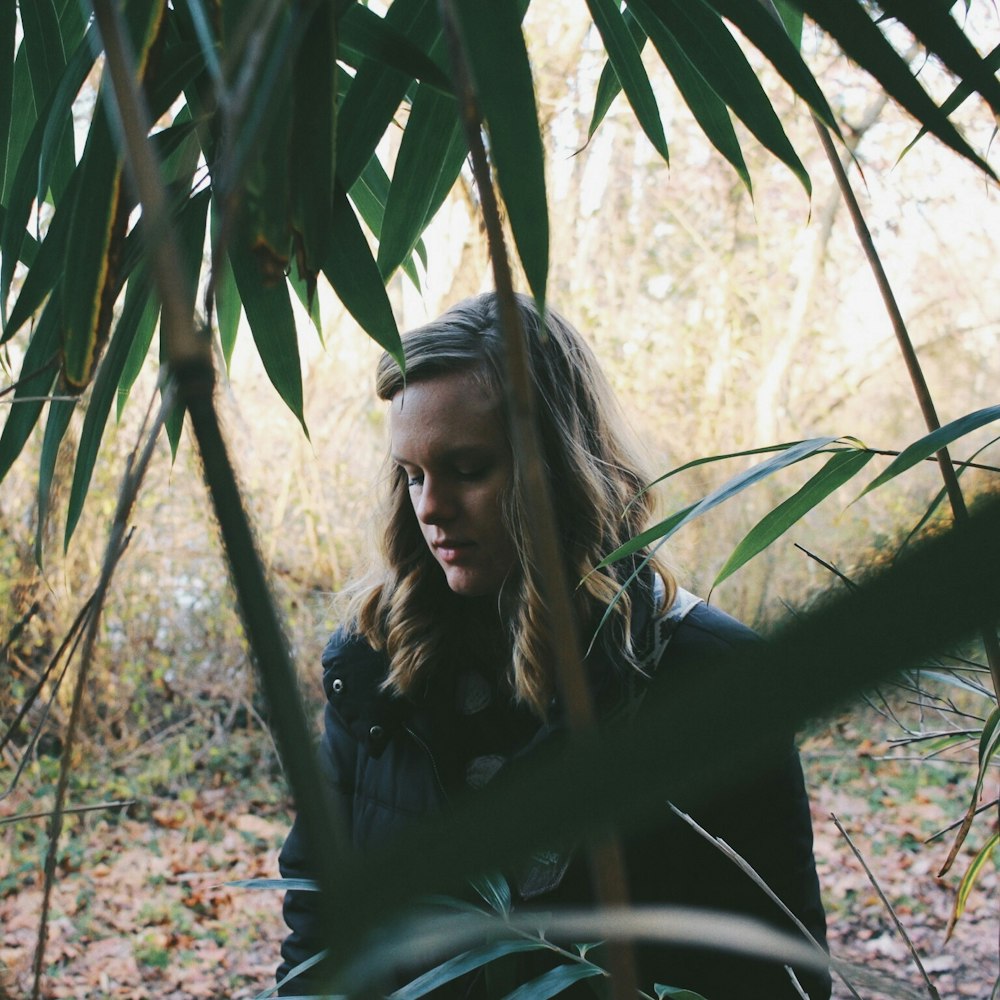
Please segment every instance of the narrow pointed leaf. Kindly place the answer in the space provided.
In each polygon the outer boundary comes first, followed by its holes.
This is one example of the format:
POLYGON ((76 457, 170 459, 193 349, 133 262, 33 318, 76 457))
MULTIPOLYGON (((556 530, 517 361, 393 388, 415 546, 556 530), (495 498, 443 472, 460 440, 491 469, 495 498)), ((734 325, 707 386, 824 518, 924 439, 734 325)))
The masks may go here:
POLYGON ((314 286, 315 276, 325 258, 332 230, 331 220, 335 174, 335 157, 337 89, 337 31, 331 4, 323 3, 316 7, 295 63, 293 79, 293 122, 289 160, 292 180, 294 227, 301 237, 307 283, 314 286))
POLYGON ((255 878, 231 881, 224 884, 232 887, 255 890, 272 890, 320 891, 318 883, 314 880, 303 878, 255 878))
MULTIPOLYGON (((621 83, 610 60, 605 63, 598 82, 594 107, 588 129, 588 140, 592 138, 597 129, 606 116, 614 99, 621 92, 621 83)), ((623 17, 637 50, 641 53, 648 36, 637 21, 630 4, 623 12, 623 17)))
POLYGON ((801 49, 804 19, 802 11, 793 0, 773 0, 774 5, 777 10, 782 22, 789 37, 796 49, 801 49))
POLYGON ((35 559, 38 566, 43 566, 43 544, 46 524, 48 518, 51 489, 60 447, 68 426, 77 401, 73 399, 53 400, 49 405, 40 458, 37 498, 37 526, 35 540, 35 559))
POLYGON ((422 82, 448 96, 452 93, 451 81, 441 67, 386 18, 380 17, 369 7, 355 3, 344 15, 339 25, 344 43, 366 56, 411 78, 422 82))
MULTIPOLYGON (((381 242, 384 216, 391 185, 388 177, 377 156, 373 155, 358 178, 350 189, 350 197, 364 223, 376 238, 381 242)), ((416 287, 420 287, 419 280, 414 262, 410 255, 400 265, 416 287)), ((426 267, 426 251, 421 240, 417 240, 416 251, 426 267)))
POLYGON ((230 366, 237 336, 242 307, 231 264, 228 255, 223 255, 215 281, 216 311, 222 349, 227 368, 230 366))
POLYGON ((15 43, 17 28, 16 6, 12 3, 0 5, 0 205, 5 203, 3 196, 3 182, 8 158, 13 108, 14 74, 16 48, 15 43))
POLYGON ((410 256, 424 228, 440 206, 444 191, 450 190, 459 175, 466 153, 455 100, 422 86, 417 91, 396 160, 392 184, 388 192, 379 240, 377 262, 383 279, 387 280, 399 265, 410 256))
POLYGON ((640 125, 654 147, 664 160, 669 162, 667 145, 658 108, 649 79, 640 57, 640 49, 637 45, 616 0, 587 0, 588 9, 600 34, 612 65, 640 125))
POLYGON ((630 7, 649 36, 675 83, 682 97, 709 140, 733 167, 752 198, 752 183, 727 106, 693 63, 674 37, 652 13, 642 0, 632 0, 630 7))
POLYGON ((323 271, 343 304, 368 334, 396 359, 398 363, 403 364, 402 346, 394 315, 378 268, 361 227, 344 192, 338 188, 334 205, 334 226, 330 249, 323 271))
POLYGON ((928 51, 935 54, 958 78, 975 89, 990 106, 996 116, 1000 116, 1000 82, 946 7, 921 0, 885 0, 879 4, 884 12, 906 26, 928 51))
MULTIPOLYGON (((941 105, 942 114, 949 115, 961 105, 973 92, 973 88, 964 82, 956 87, 945 101, 941 105)), ((998 43, 984 59, 984 63, 990 71, 996 72, 1000 67, 1000 45, 998 43)), ((922 127, 914 138, 907 145, 900 154, 899 159, 906 155, 919 139, 923 137, 928 131, 926 127, 922 127)))
POLYGON ((713 588, 730 576, 799 521, 808 512, 829 496, 834 491, 854 476, 875 456, 869 451, 846 451, 837 453, 830 457, 822 469, 805 483, 798 491, 767 514, 740 542, 714 580, 713 588))
MULTIPOLYGON (((771 103, 737 42, 716 12, 699 0, 644 0, 665 30, 670 32, 708 83, 764 146, 782 161, 797 177, 807 192, 812 192, 808 174, 791 144, 771 103)), ((654 38, 650 24, 644 24, 647 31, 654 38)))
POLYGON ((23 360, 19 380, 12 399, 5 395, 2 405, 10 407, 0 438, 0 481, 2 481, 21 452, 39 417, 44 404, 41 398, 49 393, 57 375, 59 352, 58 302, 50 301, 34 330, 23 360))
POLYGON ((315 283, 314 278, 308 279, 301 274, 299 259, 297 255, 292 261, 287 278, 290 285, 303 308, 308 314, 313 325, 322 343, 323 335, 319 299, 315 292, 315 283))
MULTIPOLYGON (((0 199, 4 205, 9 205, 15 177, 31 135, 37 124, 38 111, 35 107, 25 47, 20 45, 13 62, 10 96, 11 103, 9 128, 5 158, 0 167, 0 199)), ((37 147, 34 153, 34 163, 37 167, 37 147)))
POLYGON ((604 970, 593 964, 581 962, 556 967, 521 986, 507 995, 505 1000, 547 1000, 567 989, 576 982, 599 975, 605 975, 604 970))
POLYGON ((82 86, 93 65, 95 57, 91 48, 92 35, 90 31, 80 44, 67 66, 47 105, 36 121, 25 146, 12 181, 8 175, 9 189, 5 188, 5 206, 7 211, 0 243, 0 308, 6 316, 6 306, 15 264, 20 255, 20 248, 27 234, 27 227, 38 180, 38 162, 47 123, 51 115, 57 115, 60 107, 69 107, 82 86))
POLYGON ((720 14, 738 27, 747 38, 769 61, 798 96, 807 103, 821 121, 837 136, 841 136, 839 125, 822 91, 782 23, 774 18, 762 3, 748 4, 739 0, 708 0, 709 4, 720 14))
POLYGON ((533 940, 516 939, 498 941, 466 952, 443 963, 387 996, 389 1000, 415 1000, 469 972, 473 971, 497 959, 510 954, 537 950, 543 946, 540 941, 533 940))
POLYGON ((287 285, 283 278, 277 282, 264 282, 250 248, 242 243, 233 242, 230 247, 229 254, 235 280, 251 331, 266 372, 281 397, 305 429, 301 370, 296 328, 287 285))
POLYGON ((959 438, 987 424, 1000 419, 1000 405, 993 405, 973 412, 948 423, 914 442, 901 452, 887 467, 884 471, 865 487, 859 497, 864 495, 879 487, 920 462, 930 457, 959 438))
POLYGON ((892 47, 861 5, 840 0, 797 0, 802 9, 827 33, 838 42, 845 54, 875 78, 887 94, 948 146, 971 161, 991 177, 995 176, 991 168, 967 143, 918 82, 907 64, 892 47))
POLYGON ((531 289, 540 308, 544 308, 548 268, 549 236, 544 167, 544 153, 538 122, 533 80, 520 22, 520 13, 514 3, 482 3, 477 0, 456 0, 454 7, 465 56, 473 78, 477 100, 489 134, 491 156, 520 258, 531 289))
POLYGON ((799 462, 824 449, 839 439, 833 437, 821 437, 803 441, 784 449, 768 459, 737 474, 696 503, 643 532, 602 559, 597 568, 602 568, 643 548, 655 541, 663 541, 681 527, 777 471, 799 462))
POLYGON ((1000 831, 995 831, 988 839, 970 864, 960 883, 956 895, 953 912, 950 919, 945 938, 946 942, 950 937, 955 925, 962 915, 967 904, 969 895, 976 881, 987 862, 1000 845, 1000 831))
POLYGON ((150 277, 147 266, 141 265, 133 273, 129 280, 122 317, 119 321, 120 327, 130 306, 130 297, 136 296, 143 302, 132 340, 116 390, 116 420, 120 420, 133 386, 147 358, 160 312, 160 304, 158 295, 150 277))
MULTIPOLYGON (((338 116, 337 135, 337 175, 344 188, 350 190, 375 151, 405 94, 413 78, 407 74, 369 59, 359 69, 344 99, 338 116)), ((430 51, 442 32, 435 0, 394 0, 385 16, 386 24, 424 51, 430 51)))

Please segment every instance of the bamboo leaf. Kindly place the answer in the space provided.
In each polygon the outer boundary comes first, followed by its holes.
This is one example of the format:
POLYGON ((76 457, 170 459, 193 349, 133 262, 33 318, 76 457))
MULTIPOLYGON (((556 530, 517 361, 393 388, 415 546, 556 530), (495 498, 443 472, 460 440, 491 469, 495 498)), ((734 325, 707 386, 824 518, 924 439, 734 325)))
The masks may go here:
POLYGON ((396 160, 392 184, 388 191, 379 239, 377 262, 382 278, 387 281, 398 266, 410 256, 428 222, 432 218, 459 175, 466 153, 455 100, 421 85, 417 91, 396 160))
MULTIPOLYGON (((59 15, 52 0, 38 0, 21 6, 21 19, 35 108, 40 109, 46 106, 66 67, 66 55, 59 15)), ((51 141, 42 145, 36 195, 40 201, 45 199, 51 180, 57 195, 62 192, 75 164, 73 157, 72 117, 68 108, 60 108, 55 115, 51 114, 46 133, 51 133, 51 141)))
POLYGON ((516 940, 503 940, 470 950, 439 965, 389 995, 387 1000, 415 1000, 448 983, 463 975, 506 955, 536 950, 544 946, 540 941, 534 940, 514 939, 516 940))
POLYGON ((906 26, 928 51, 936 55, 964 83, 973 87, 988 103, 996 116, 1000 116, 1000 84, 990 66, 985 62, 968 37, 953 17, 947 7, 924 0, 885 0, 880 5, 884 12, 906 26))
POLYGON ((16 261, 20 256, 20 249, 27 234, 27 226, 38 183, 38 161, 48 120, 53 115, 57 116, 61 107, 69 108, 91 69, 95 58, 91 49, 92 30, 81 42, 66 68, 59 82, 32 128, 13 177, 4 191, 6 214, 0 245, 0 309, 6 318, 6 306, 16 261))
POLYGON ((362 229, 343 190, 338 188, 335 199, 333 219, 334 235, 323 271, 343 304, 369 335, 403 365, 402 345, 395 319, 380 273, 362 229))
POLYGON ((1000 831, 994 831, 970 864, 961 881, 956 896, 953 911, 946 931, 945 942, 949 940, 956 924, 964 912, 970 894, 980 873, 1000 843, 1000 831))
POLYGON ((544 168, 544 152, 538 123, 533 80, 520 24, 521 14, 515 3, 482 3, 477 0, 456 0, 454 7, 459 31, 482 115, 489 133, 490 151, 516 245, 528 282, 540 309, 544 309, 548 267, 549 235, 544 168))
POLYGON ((1000 404, 978 410, 952 421, 912 443, 895 458, 882 473, 869 483, 858 497, 863 496, 886 483, 908 469, 931 456, 957 439, 979 428, 1000 418, 1000 404))
MULTIPOLYGON (((339 112, 337 128, 337 175, 345 190, 350 190, 373 155, 412 80, 409 75, 369 59, 359 69, 347 92, 339 112)), ((386 12, 385 21, 390 28, 408 38, 412 44, 424 51, 429 51, 440 36, 441 26, 435 0, 394 0, 386 12)))
POLYGON ((682 97, 705 134, 715 147, 731 164, 752 198, 752 183, 727 106, 693 63, 671 33, 652 13, 642 0, 632 0, 630 8, 648 34, 665 65, 673 78, 682 97))
MULTIPOLYGON (((646 547, 654 541, 664 541, 686 523, 700 516, 775 472, 801 461, 822 450, 838 440, 834 437, 820 437, 799 442, 784 448, 772 457, 735 475, 699 501, 638 535, 603 558, 596 568, 602 568, 646 547)), ((699 463, 687 463, 689 467, 699 463)))
MULTIPOLYGON (((27 61, 27 53, 23 46, 18 47, 13 63, 10 96, 10 118, 5 159, 0 168, 0 192, 2 203, 8 205, 16 174, 30 137, 37 123, 38 111, 35 107, 27 61)), ((30 193, 34 197, 34 187, 30 193)), ((37 148, 34 155, 37 161, 37 148)))
POLYGON ((354 3, 339 22, 344 44, 353 48, 365 56, 406 76, 424 83, 445 95, 452 95, 451 81, 439 65, 400 31, 386 18, 379 17, 371 8, 354 3))
POLYGON ((141 310, 123 370, 116 389, 116 420, 120 420, 133 386, 147 357, 160 311, 160 302, 147 268, 144 264, 133 271, 128 284, 122 318, 118 321, 121 326, 130 307, 130 297, 138 297, 142 303, 141 310))
POLYGON ((232 887, 256 890, 274 890, 319 891, 319 885, 315 880, 303 878, 255 878, 230 881, 224 884, 232 887))
POLYGON ((588 9, 600 34, 612 65, 640 125, 654 147, 665 161, 669 162, 668 149, 656 100, 649 80, 640 57, 640 51, 616 0, 587 0, 588 9))
POLYGON ((505 877, 500 873, 490 873, 472 880, 472 887, 496 913, 502 915, 510 913, 512 902, 512 896, 510 887, 505 877))
POLYGON ((803 10, 828 34, 835 39, 847 55, 876 79, 887 94, 948 146, 971 161, 991 177, 995 176, 991 168, 968 144, 916 80, 908 65, 892 47, 861 5, 840 0, 796 0, 803 10))
POLYGON ((236 284, 251 331, 266 372, 281 397, 309 434, 304 420, 302 383, 297 334, 287 285, 283 278, 276 282, 263 280, 255 259, 248 245, 238 240, 230 244, 229 255, 236 284))
POLYGON ((0 205, 5 204, 4 189, 5 174, 11 151, 10 146, 13 106, 17 24, 16 7, 13 3, 0 5, 0 205))
POLYGON ((806 514, 847 481, 855 476, 874 457, 870 451, 845 451, 832 455, 821 470, 807 481, 798 491, 767 514, 740 542, 714 580, 713 588, 735 572, 799 521, 806 514))
MULTIPOLYGON (((956 87, 945 101, 941 105, 942 114, 949 115, 961 105, 973 92, 973 87, 963 82, 956 87)), ((1000 45, 998 43, 984 59, 984 65, 990 70, 996 72, 1000 67, 1000 45)), ((899 159, 906 155, 909 151, 928 131, 927 127, 922 127, 914 138, 907 145, 900 154, 899 159)))
MULTIPOLYGON (((594 108, 588 130, 588 140, 592 137, 605 117, 614 99, 621 92, 621 83, 610 60, 605 63, 596 91, 594 108)), ((646 33, 640 25, 630 5, 623 11, 623 17, 637 50, 641 53, 647 39, 646 33)))
POLYGON ((331 4, 318 4, 295 62, 293 81, 293 120, 289 161, 292 179, 294 229, 301 235, 303 276, 309 288, 307 298, 311 301, 317 274, 326 255, 332 231, 332 207, 334 191, 337 89, 337 29, 331 4))
POLYGON ((818 117, 835 135, 842 138, 838 123, 822 91, 782 23, 774 19, 762 3, 747 4, 736 0, 708 0, 709 4, 720 14, 738 27, 747 38, 772 64, 781 76, 801 99, 805 101, 818 117))
POLYGON ((801 9, 795 4, 794 0, 772 0, 788 35, 796 49, 801 50, 804 17, 801 9))
POLYGON ((599 975, 605 975, 604 970, 593 964, 581 962, 559 966, 548 971, 507 994, 505 1000, 545 1000, 560 993, 581 980, 599 975))
POLYGON ((58 303, 50 300, 33 332, 22 363, 19 379, 10 404, 11 408, 0 434, 0 482, 4 479, 19 454, 37 422, 44 404, 42 398, 50 392, 58 371, 59 346, 58 303))
MULTIPOLYGON (((781 160, 797 177, 807 192, 812 192, 808 174, 794 150, 772 105, 738 44, 717 13, 699 0, 644 0, 666 31, 670 32, 708 83, 765 147, 781 160)), ((652 35, 650 24, 644 24, 645 29, 652 35)))
POLYGON ((223 256, 219 263, 215 284, 216 308, 221 344, 227 369, 230 364, 237 336, 242 306, 228 254, 223 256))
POLYGON ((48 516, 51 488, 60 447, 76 405, 77 399, 52 400, 49 405, 40 458, 37 498, 37 527, 35 539, 35 561, 40 568, 43 564, 43 543, 48 516))

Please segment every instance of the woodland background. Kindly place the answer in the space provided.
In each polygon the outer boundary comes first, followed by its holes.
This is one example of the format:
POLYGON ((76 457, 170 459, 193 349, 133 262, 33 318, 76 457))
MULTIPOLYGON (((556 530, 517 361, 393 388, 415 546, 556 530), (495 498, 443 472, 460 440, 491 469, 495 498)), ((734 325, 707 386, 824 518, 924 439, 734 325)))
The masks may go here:
MULTIPOLYGON (((552 236, 548 297, 593 343, 658 474, 696 458, 824 434, 855 436, 872 448, 897 451, 924 432, 889 328, 806 111, 772 79, 767 87, 814 181, 811 200, 787 170, 752 143, 745 144, 753 198, 692 123, 661 66, 648 67, 671 143, 668 169, 642 136, 620 97, 588 145, 589 109, 605 57, 591 25, 563 0, 531 8, 526 26, 546 147, 552 236)), ((162 440, 131 521, 135 530, 107 603, 70 793, 73 807, 114 800, 127 806, 72 815, 63 839, 48 956, 49 996, 248 997, 268 985, 282 931, 277 896, 226 887, 231 879, 272 875, 291 808, 268 731, 192 444, 184 436, 175 459, 162 440)), ((828 816, 835 811, 879 878, 943 996, 987 996, 997 974, 998 884, 996 867, 987 864, 950 941, 943 940, 961 871, 935 880, 948 840, 924 841, 963 816, 976 748, 906 740, 944 725, 909 690, 892 688, 872 694, 803 736, 803 755, 814 798, 818 857, 836 954, 920 983, 887 913, 828 816)), ((331 598, 356 570, 370 530, 372 485, 381 476, 386 426, 371 389, 376 348, 332 297, 321 299, 321 330, 301 319, 307 437, 269 384, 244 328, 217 396, 309 705, 319 711, 318 652, 332 627, 331 598)), ((930 137, 896 160, 917 131, 824 37, 807 31, 803 46, 858 160, 849 169, 945 420, 994 403, 1000 374, 1000 206, 996 185, 930 137)), ((14 468, 0 490, 0 705, 6 715, 39 675, 96 582, 119 476, 157 379, 150 358, 117 425, 105 437, 82 520, 64 553, 60 518, 72 468, 58 464, 42 567, 35 562, 34 457, 14 468)), ((895 556, 941 487, 929 464, 860 500, 852 482, 712 593, 712 602, 765 631, 832 584, 830 565, 850 579, 895 556)), ((402 330, 491 285, 475 195, 467 170, 424 238, 429 256, 420 291, 398 274, 388 290, 402 330)), ((45 827, 30 821, 0 826, 0 957, 12 997, 29 989, 45 827)), ((707 596, 715 575, 746 531, 812 472, 795 466, 692 524, 671 540, 668 559, 685 587, 707 596)), ((0 803, 1 816, 44 810, 53 786, 69 702, 58 697, 16 788, 0 803)), ((669 512, 700 498, 740 464, 706 464, 669 480, 661 504, 669 512)), ((994 125, 982 106, 972 102, 955 116, 974 149, 988 150, 994 125)), ((971 32, 997 33, 997 16, 984 5, 971 8, 971 32)), ((995 474, 970 470, 962 476, 969 495, 994 491, 995 474)), ((7 745, 0 766, 5 783, 15 774, 23 747, 7 745)), ((948 85, 929 61, 921 80, 943 99, 948 85)), ((957 457, 970 456, 990 434, 964 439, 957 457)), ((390 171, 395 151, 392 133, 379 151, 390 171)), ((995 771, 982 790, 985 803, 998 793, 995 771)), ((995 445, 976 461, 1000 466, 995 445)))

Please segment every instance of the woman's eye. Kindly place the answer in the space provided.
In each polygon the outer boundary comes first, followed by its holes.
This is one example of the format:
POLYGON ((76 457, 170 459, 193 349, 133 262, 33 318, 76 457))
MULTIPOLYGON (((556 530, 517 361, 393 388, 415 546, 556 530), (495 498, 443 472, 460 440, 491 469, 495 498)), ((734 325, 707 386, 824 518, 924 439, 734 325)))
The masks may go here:
POLYGON ((483 466, 468 468, 460 468, 456 469, 456 474, 460 479, 473 481, 482 478, 488 471, 488 467, 483 466))

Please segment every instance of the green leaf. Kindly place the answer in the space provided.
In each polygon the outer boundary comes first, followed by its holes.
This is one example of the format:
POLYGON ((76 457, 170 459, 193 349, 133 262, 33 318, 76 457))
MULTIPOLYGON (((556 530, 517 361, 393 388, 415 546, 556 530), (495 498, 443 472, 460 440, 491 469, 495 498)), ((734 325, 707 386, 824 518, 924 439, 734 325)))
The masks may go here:
POLYGON ((397 267, 410 256, 421 234, 459 175, 466 153, 455 100, 421 85, 417 91, 396 159, 392 184, 388 191, 379 239, 377 262, 383 280, 388 280, 397 267))
POLYGON ((95 58, 90 44, 96 32, 92 28, 86 38, 82 40, 31 131, 12 180, 5 188, 4 194, 7 211, 0 243, 0 308, 5 316, 15 263, 20 256, 20 249, 27 235, 27 226, 38 183, 38 161, 48 120, 52 116, 58 116, 61 107, 69 108, 91 69, 95 58))
POLYGON ((19 454, 38 420, 44 403, 42 398, 50 392, 58 371, 59 349, 58 303, 49 302, 34 330, 23 360, 17 385, 12 401, 4 397, 3 405, 11 407, 0 436, 0 482, 4 479, 19 454))
POLYGON ((541 941, 517 939, 499 941, 470 950, 435 967, 399 989, 388 995, 387 1000, 415 1000, 463 975, 506 955, 536 950, 544 946, 541 941))
POLYGON ((147 357, 160 312, 159 298, 151 279, 146 265, 142 265, 133 272, 128 284, 122 317, 119 321, 119 327, 124 321, 125 312, 129 310, 131 297, 137 297, 142 303, 141 312, 116 391, 116 420, 120 420, 133 386, 147 357))
MULTIPOLYGON (((841 0, 796 0, 803 10, 828 34, 839 43, 845 54, 875 78, 887 94, 948 146, 971 161, 991 177, 995 176, 991 168, 968 144, 917 81, 907 64, 892 47, 860 4, 841 0)), ((941 16, 949 16, 943 10, 941 16)))
POLYGON ((709 4, 720 14, 734 24, 769 61, 799 97, 805 101, 823 123, 837 136, 842 138, 838 123, 822 91, 782 23, 775 19, 762 3, 748 4, 739 0, 708 0, 709 4))
POLYGON ((13 107, 15 57, 15 43, 17 28, 16 6, 12 3, 0 4, 0 205, 5 204, 4 191, 4 180, 10 149, 11 127, 13 107))
POLYGON ((705 998, 700 994, 690 990, 659 984, 654 984, 654 990, 658 1000, 705 1000, 705 998))
MULTIPOLYGON (((35 107, 43 109, 58 83, 67 64, 59 15, 52 0, 38 0, 21 6, 21 20, 35 107)), ((61 108, 53 115, 51 111, 46 129, 47 137, 41 149, 37 191, 39 201, 44 200, 49 189, 50 177, 57 195, 63 190, 75 164, 73 156, 73 122, 69 108, 61 108)))
POLYGON ((920 462, 930 457, 959 438, 979 428, 1000 418, 1000 404, 978 410, 952 421, 912 443, 897 456, 881 474, 865 487, 859 498, 879 487, 920 462))
MULTIPOLYGON (((596 568, 601 568, 644 548, 654 541, 664 541, 681 527, 777 471, 799 462, 824 449, 839 439, 834 437, 822 437, 805 440, 785 447, 771 458, 737 474, 696 503, 641 533, 603 558, 596 568)), ((689 468, 709 459, 688 463, 684 468, 689 468)), ((679 469, 668 475, 674 475, 679 469)))
POLYGON ((303 878, 255 878, 230 881, 225 884, 231 887, 258 890, 274 890, 319 891, 319 884, 314 880, 303 878))
POLYGON ((340 22, 343 42, 374 61, 398 71, 408 77, 421 81, 444 95, 452 95, 451 81, 442 69, 423 51, 390 23, 388 18, 379 17, 371 8, 355 3, 345 14, 340 22))
MULTIPOLYGON (((386 205, 390 190, 390 181, 377 156, 373 155, 358 178, 350 189, 350 196, 365 224, 380 242, 386 205)), ((404 260, 400 266, 419 290, 419 280, 412 256, 404 260)), ((417 241, 416 249, 426 267, 426 252, 421 241, 417 241)))
MULTIPOLYGON (((621 83, 610 60, 605 63, 596 91, 594 108, 588 130, 588 141, 592 137, 605 117, 614 99, 621 90, 621 83)), ((640 25, 630 6, 623 11, 623 19, 635 44, 636 49, 641 53, 647 39, 646 33, 640 25)))
MULTIPOLYGON (((345 190, 350 190, 373 155, 407 90, 412 80, 410 76, 375 60, 367 60, 359 69, 347 92, 339 112, 337 128, 337 175, 345 190)), ((386 25, 407 38, 412 44, 425 51, 430 51, 442 32, 435 0, 395 0, 388 8, 385 18, 386 25)))
POLYGON ((533 80, 520 23, 520 12, 515 3, 483 3, 478 0, 456 0, 453 5, 465 55, 473 80, 480 109, 489 134, 491 156, 515 241, 528 282, 540 309, 544 310, 548 266, 549 234, 544 167, 544 152, 538 123, 533 80))
POLYGON ((953 911, 949 924, 946 941, 957 921, 961 918, 967 903, 969 895, 986 863, 1000 844, 1000 831, 994 831, 970 864, 961 881, 957 892, 953 911))
POLYGON ((230 365, 237 336, 242 306, 228 254, 223 256, 218 264, 218 270, 215 277, 215 291, 217 318, 222 349, 227 369, 230 365))
POLYGON ((807 481, 801 489, 781 503, 756 524, 737 546, 714 580, 713 588, 735 572, 799 521, 806 514, 838 488, 858 473, 874 457, 872 452, 854 450, 833 454, 821 470, 807 481))
POLYGON ((62 285, 64 372, 69 383, 79 390, 89 383, 101 347, 100 340, 103 334, 102 304, 110 289, 111 280, 109 254, 116 229, 121 233, 121 221, 118 216, 122 166, 103 105, 109 95, 103 94, 99 100, 80 166, 79 189, 87 194, 75 200, 64 252, 62 285))
POLYGON ((289 160, 292 186, 294 228, 301 236, 309 300, 313 297, 315 278, 326 255, 332 231, 332 206, 334 193, 337 87, 337 31, 331 4, 317 4, 295 63, 293 79, 293 122, 289 160))
POLYGON ((555 967, 509 993, 504 1000, 547 1000, 567 989, 576 982, 599 975, 605 975, 604 970, 592 964, 580 962, 555 967))
POLYGON ((879 4, 883 11, 905 25, 930 52, 936 55, 963 82, 973 87, 988 103, 996 116, 1000 116, 1000 84, 993 71, 984 61, 968 37, 947 9, 938 4, 908 0, 904 4, 898 0, 885 0, 879 4))
POLYGON ((297 335, 287 284, 284 279, 270 283, 263 280, 250 247, 241 241, 233 241, 229 248, 229 255, 236 284, 251 331, 266 372, 281 397, 309 434, 304 421, 302 382, 297 335))
POLYGON ((640 125, 654 147, 665 161, 669 162, 668 149, 656 100, 649 80, 640 57, 640 51, 627 22, 620 11, 617 0, 587 0, 588 7, 608 53, 610 61, 640 125))
POLYGON ((751 180, 727 106, 703 76, 671 33, 652 13, 642 0, 632 0, 630 8, 648 34, 665 65, 673 78, 681 95, 708 139, 731 164, 752 198, 751 180))
POLYGON ((35 561, 40 568, 43 564, 42 551, 53 478, 61 444, 77 402, 76 399, 52 400, 49 406, 41 451, 37 497, 37 528, 35 540, 35 561))
POLYGON ((505 877, 500 873, 491 873, 479 877, 471 881, 472 887, 497 914, 509 914, 511 907, 512 897, 510 887, 505 877))
POLYGON ((772 0, 788 35, 796 49, 801 50, 804 17, 801 9, 791 0, 772 0))
MULTIPOLYGON (((812 192, 808 174, 791 144, 772 105, 738 44, 717 13, 699 0, 645 0, 646 5, 661 23, 664 30, 669 31, 707 82, 764 146, 782 161, 798 178, 807 192, 812 192)), ((651 25, 644 22, 645 29, 655 41, 651 25)))
MULTIPOLYGON (((963 82, 956 87, 945 101, 941 104, 941 112, 948 116, 963 103, 973 92, 973 87, 963 82)), ((986 67, 994 72, 1000 68, 1000 44, 997 44, 983 60, 986 67)), ((926 127, 922 127, 914 138, 907 145, 900 154, 899 159, 906 155, 909 151, 928 131, 926 127)))
POLYGON ((323 267, 323 271, 343 304, 369 335, 396 359, 398 363, 403 364, 402 346, 394 315, 380 273, 362 229, 343 190, 338 187, 334 205, 333 234, 328 257, 323 267))

